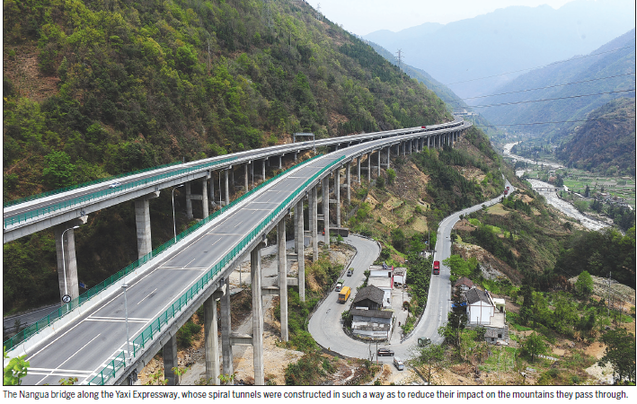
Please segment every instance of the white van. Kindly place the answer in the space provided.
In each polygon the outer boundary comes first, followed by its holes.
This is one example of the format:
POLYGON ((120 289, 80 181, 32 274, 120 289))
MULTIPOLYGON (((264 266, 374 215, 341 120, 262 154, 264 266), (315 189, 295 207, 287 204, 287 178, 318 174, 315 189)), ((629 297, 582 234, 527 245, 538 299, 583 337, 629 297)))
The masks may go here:
POLYGON ((393 360, 393 362, 397 369, 401 371, 404 370, 404 365, 402 361, 399 357, 395 356, 393 360))

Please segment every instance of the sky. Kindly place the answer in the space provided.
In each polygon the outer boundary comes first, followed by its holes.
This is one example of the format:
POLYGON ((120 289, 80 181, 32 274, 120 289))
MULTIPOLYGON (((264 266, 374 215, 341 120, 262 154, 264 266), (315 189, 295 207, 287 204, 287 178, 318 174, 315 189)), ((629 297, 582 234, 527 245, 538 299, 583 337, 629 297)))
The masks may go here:
POLYGON ((319 3, 321 12, 331 21, 338 24, 342 24, 343 28, 361 37, 377 30, 385 29, 396 32, 408 28, 430 22, 445 24, 486 14, 497 9, 516 5, 534 7, 546 4, 556 9, 573 0, 307 0, 316 10, 319 3))

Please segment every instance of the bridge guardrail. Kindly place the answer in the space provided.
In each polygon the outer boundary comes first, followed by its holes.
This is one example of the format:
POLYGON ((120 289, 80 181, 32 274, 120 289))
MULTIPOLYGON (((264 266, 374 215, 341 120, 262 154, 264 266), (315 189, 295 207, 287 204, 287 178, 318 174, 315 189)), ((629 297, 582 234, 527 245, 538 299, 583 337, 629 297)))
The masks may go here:
POLYGON ((195 171, 236 160, 238 158, 234 157, 218 161, 186 168, 168 173, 160 174, 147 178, 123 184, 119 187, 107 189, 95 192, 66 201, 61 202, 42 208, 38 208, 28 212, 12 216, 4 219, 4 227, 17 224, 39 216, 53 212, 93 200, 101 198, 108 195, 120 192, 124 190, 136 188, 141 185, 146 185, 153 182, 195 171))
MULTIPOLYGON (((154 338, 156 334, 161 332, 162 326, 168 324, 168 321, 176 315, 189 301, 193 300, 204 287, 209 282, 213 279, 215 275, 237 256, 243 249, 247 247, 260 232, 296 197, 312 182, 328 169, 345 158, 345 155, 331 162, 308 179, 289 196, 237 245, 216 264, 211 268, 187 291, 180 297, 165 311, 161 314, 136 337, 132 342, 133 349, 132 356, 135 357, 138 351, 144 348, 146 343, 154 338)), ((110 370, 115 368, 115 363, 110 363, 96 376, 88 384, 103 385, 115 376, 116 371, 110 370)), ((303 164, 311 160, 306 160, 303 164)))
POLYGON ((223 207, 179 234, 176 238, 172 238, 146 255, 136 260, 115 274, 112 275, 67 304, 26 328, 3 342, 4 347, 9 351, 39 332, 95 296, 108 287, 134 271, 141 266, 162 253, 170 247, 220 215, 246 198, 292 169, 305 164, 321 156, 321 154, 296 165, 263 182, 249 192, 245 193, 233 201, 228 205, 223 207))
POLYGON ((3 203, 3 207, 6 208, 17 204, 47 197, 69 191, 75 189, 89 186, 101 183, 112 181, 116 179, 131 176, 142 173, 169 167, 183 163, 179 161, 171 163, 162 165, 120 174, 108 177, 69 186, 34 195, 24 197, 8 201, 3 203))

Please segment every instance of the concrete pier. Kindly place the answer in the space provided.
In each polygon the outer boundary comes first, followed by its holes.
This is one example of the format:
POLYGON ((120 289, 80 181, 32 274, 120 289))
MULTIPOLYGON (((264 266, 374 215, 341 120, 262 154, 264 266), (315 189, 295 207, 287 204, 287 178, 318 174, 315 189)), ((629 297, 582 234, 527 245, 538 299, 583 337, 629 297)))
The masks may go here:
POLYGON ((260 244, 251 251, 251 279, 252 301, 252 337, 253 355, 254 377, 255 385, 265 385, 264 372, 263 349, 263 342, 264 322, 263 315, 262 288, 262 278, 260 262, 260 249, 264 245, 260 244))
POLYGON ((285 217, 277 223, 277 241, 278 275, 278 279, 280 303, 280 312, 281 340, 287 342, 289 339, 288 326, 288 301, 287 278, 287 268, 286 245, 286 238, 285 217))
POLYGON ((138 199, 134 201, 137 238, 138 258, 141 258, 152 251, 151 232, 151 223, 149 205, 149 200, 158 197, 160 192, 158 191, 138 199))
POLYGON ((327 247, 331 246, 330 245, 329 226, 329 176, 323 177, 322 186, 322 206, 324 233, 325 231, 324 238, 324 242, 327 247))
POLYGON ((77 272, 77 264, 75 248, 74 233, 74 227, 79 226, 86 223, 86 216, 82 219, 76 219, 59 225, 54 228, 54 233, 56 244, 57 263, 58 281, 60 293, 60 300, 62 304, 66 304, 61 300, 66 293, 74 300, 79 297, 79 284, 77 272), (64 234, 64 240, 61 239, 64 234))
POLYGON ((221 298, 220 312, 221 318, 222 351, 223 374, 230 375, 234 373, 233 362, 233 355, 231 341, 232 325, 231 318, 230 290, 229 277, 225 280, 226 292, 221 298))
POLYGON ((178 367, 177 346, 176 335, 172 335, 166 344, 163 346, 162 351, 164 366, 164 376, 167 381, 167 385, 174 386, 179 385, 179 377, 172 369, 178 367))
POLYGON ((297 231, 297 235, 295 240, 296 244, 296 248, 298 268, 298 279, 299 297, 301 302, 305 302, 305 270, 304 247, 304 242, 305 234, 304 229, 303 198, 297 204, 295 210, 295 218, 297 231))

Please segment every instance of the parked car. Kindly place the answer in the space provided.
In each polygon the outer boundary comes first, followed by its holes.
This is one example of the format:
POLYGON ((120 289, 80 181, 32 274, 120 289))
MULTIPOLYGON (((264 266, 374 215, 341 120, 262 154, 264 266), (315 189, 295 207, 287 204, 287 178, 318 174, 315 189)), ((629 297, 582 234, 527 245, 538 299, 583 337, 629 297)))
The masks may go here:
POLYGON ((353 275, 353 268, 349 268, 347 271, 347 276, 350 277, 353 275))
POLYGON ((394 351, 391 350, 386 348, 379 348, 377 351, 377 356, 394 356, 394 351))
POLYGON ((336 285, 335 290, 336 292, 340 292, 343 286, 344 281, 342 279, 338 281, 336 285))

